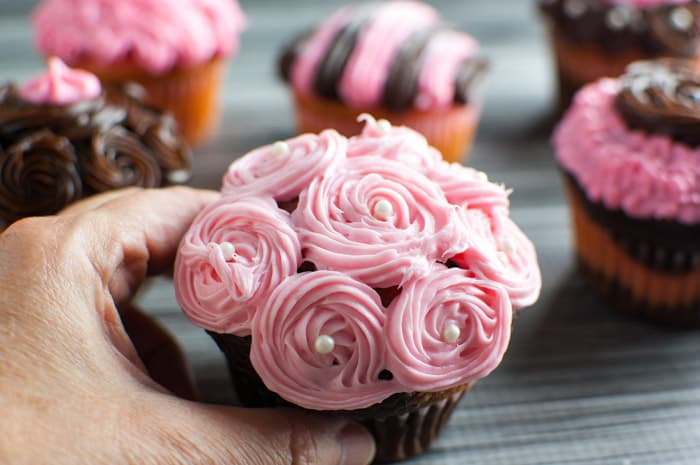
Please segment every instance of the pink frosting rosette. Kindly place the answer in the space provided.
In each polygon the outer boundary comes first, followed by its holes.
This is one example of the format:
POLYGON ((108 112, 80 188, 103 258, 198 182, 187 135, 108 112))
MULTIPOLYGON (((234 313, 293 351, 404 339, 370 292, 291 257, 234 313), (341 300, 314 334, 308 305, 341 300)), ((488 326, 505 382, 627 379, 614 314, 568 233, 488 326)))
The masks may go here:
POLYGON ((485 376, 498 366, 507 348, 510 338, 512 310, 510 300, 504 288, 498 284, 487 280, 471 278, 468 271, 438 265, 429 273, 406 284, 401 293, 391 304, 387 310, 386 341, 388 350, 387 367, 397 381, 408 390, 427 392, 443 390, 477 380, 485 376))
POLYGON ((32 17, 37 48, 46 55, 59 56, 71 65, 85 61, 105 66, 122 61, 132 62, 152 73, 163 73, 177 66, 184 67, 193 66, 214 58, 232 55, 238 49, 239 34, 245 26, 245 17, 236 0, 43 0, 35 9, 32 17))
POLYGON ((347 139, 333 130, 327 130, 319 134, 304 134, 286 141, 281 141, 254 150, 231 164, 223 180, 222 193, 230 196, 269 195, 280 201, 288 201, 297 197, 302 190, 306 188, 312 179, 325 173, 333 166, 344 161, 347 150, 347 139))
POLYGON ((379 156, 386 159, 399 161, 425 174, 431 172, 442 161, 442 156, 438 150, 429 145, 425 137, 416 131, 406 126, 394 126, 388 121, 383 119, 377 120, 365 112, 358 117, 358 121, 366 123, 360 134, 349 139, 347 158, 362 156, 379 156))
POLYGON ((439 187, 416 170, 409 169, 400 162, 373 156, 347 158, 342 169, 315 179, 300 196, 297 209, 292 213, 292 219, 304 248, 305 257, 321 269, 340 271, 373 287, 380 288, 399 286, 412 276, 424 274, 434 261, 443 261, 465 249, 467 242, 467 232, 460 224, 455 207, 449 204, 439 187))
POLYGON ((253 323, 252 343, 250 355, 252 365, 267 387, 289 401, 306 408, 320 410, 358 409, 370 406, 385 399, 398 389, 394 381, 380 379, 380 374, 385 368, 385 351, 383 340, 385 317, 379 298, 374 290, 338 272, 317 271, 295 275, 284 281, 275 289, 256 314, 253 323))
POLYGON ((49 59, 46 72, 34 77, 20 88, 20 94, 23 99, 36 104, 44 104, 67 105, 95 98, 99 96, 102 90, 99 79, 94 75, 88 72, 67 67, 59 58, 54 57, 49 59))
POLYGON ((208 330, 242 336, 250 334, 253 313, 271 291, 290 275, 295 274, 301 262, 301 250, 297 236, 291 226, 288 213, 277 208, 272 199, 251 197, 235 200, 224 197, 201 212, 181 242, 175 265, 174 277, 177 300, 192 322, 208 330))
POLYGON ((459 215, 465 226, 470 232, 469 238, 470 244, 466 249, 451 259, 461 267, 469 270, 482 279, 491 280, 504 286, 508 292, 515 310, 536 302, 541 288, 541 276, 534 246, 508 216, 508 191, 503 187, 488 181, 484 173, 458 164, 441 162, 429 175, 443 190, 449 202, 459 207, 459 215))

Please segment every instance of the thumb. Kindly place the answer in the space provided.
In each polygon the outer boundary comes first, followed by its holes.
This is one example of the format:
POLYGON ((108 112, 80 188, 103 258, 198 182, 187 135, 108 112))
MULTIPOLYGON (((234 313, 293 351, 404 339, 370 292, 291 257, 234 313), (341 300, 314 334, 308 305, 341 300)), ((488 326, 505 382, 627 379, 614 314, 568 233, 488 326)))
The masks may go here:
POLYGON ((358 424, 338 417, 326 416, 290 409, 247 409, 200 404, 154 393, 167 405, 159 407, 159 421, 146 420, 159 436, 159 447, 151 448, 151 452, 159 451, 153 463, 205 463, 215 465, 368 465, 373 460, 375 452, 374 442, 369 432, 358 424))

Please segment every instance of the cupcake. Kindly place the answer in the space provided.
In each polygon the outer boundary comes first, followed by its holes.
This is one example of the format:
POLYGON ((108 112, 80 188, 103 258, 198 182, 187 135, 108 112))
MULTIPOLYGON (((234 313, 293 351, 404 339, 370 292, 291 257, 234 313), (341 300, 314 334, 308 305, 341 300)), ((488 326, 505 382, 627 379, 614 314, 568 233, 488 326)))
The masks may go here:
POLYGON ((256 149, 233 163, 223 178, 222 198, 202 211, 182 240, 175 263, 174 280, 177 300, 192 323, 206 329, 225 353, 241 403, 254 407, 284 405, 349 417, 366 425, 377 441, 377 462, 405 459, 427 449, 466 390, 498 366, 508 346, 513 312, 536 301, 542 283, 533 246, 508 216, 508 192, 473 169, 443 161, 422 135, 408 128, 379 123, 367 115, 362 133, 349 139, 332 130, 303 135, 256 149))
POLYGON ((563 172, 565 189, 571 206, 577 255, 584 271, 617 308, 660 322, 688 326, 700 325, 700 163, 700 106, 696 97, 700 94, 700 77, 685 60, 661 60, 633 63, 619 79, 606 78, 585 86, 576 96, 572 105, 555 131, 553 138, 557 161, 563 172))
POLYGON ((476 130, 482 101, 477 86, 486 71, 487 63, 479 54, 478 44, 473 38, 442 23, 438 13, 429 5, 413 1, 390 1, 381 3, 355 4, 342 8, 311 31, 300 35, 285 48, 279 61, 280 74, 290 85, 296 109, 298 133, 310 132, 315 133, 331 127, 348 136, 358 134, 362 127, 357 121, 359 113, 368 112, 397 124, 408 126, 424 134, 448 161, 460 161, 465 157, 476 130))
POLYGON ((145 104, 131 90, 118 87, 103 88, 95 76, 87 72, 68 68, 58 58, 50 59, 47 71, 21 86, 7 84, 0 86, 0 229, 23 217, 53 214, 74 201, 99 192, 130 186, 154 187, 188 181, 190 172, 190 151, 181 140, 172 118, 145 104))
POLYGON ((603 77, 615 77, 623 74, 627 65, 633 61, 666 56, 687 58, 696 60, 700 53, 700 3, 696 0, 539 0, 540 9, 548 24, 552 46, 558 73, 561 109, 568 106, 576 90, 585 84, 603 77))
POLYGON ((200 143, 215 129, 219 111, 218 101, 226 60, 237 51, 239 34, 244 27, 245 19, 236 0, 43 0, 32 13, 36 47, 47 57, 58 56, 70 65, 91 71, 106 83, 137 82, 145 88, 149 103, 173 113, 188 143, 200 143))

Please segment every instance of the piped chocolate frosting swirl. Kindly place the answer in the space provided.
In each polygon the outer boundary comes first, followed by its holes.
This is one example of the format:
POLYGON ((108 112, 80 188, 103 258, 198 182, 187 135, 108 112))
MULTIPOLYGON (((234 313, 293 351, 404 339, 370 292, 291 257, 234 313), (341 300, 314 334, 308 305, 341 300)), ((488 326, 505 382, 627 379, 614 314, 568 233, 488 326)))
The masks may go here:
POLYGON ((24 100, 15 85, 0 86, 0 227, 27 216, 52 214, 80 198, 104 191, 129 186, 154 187, 185 182, 189 179, 191 156, 189 149, 181 140, 173 119, 146 105, 128 88, 109 87, 97 98, 69 105, 35 104, 24 100))
POLYGON ((683 60, 666 59, 662 60, 637 62, 630 65, 625 75, 621 77, 621 88, 615 100, 616 109, 629 127, 647 132, 666 135, 676 141, 695 147, 700 146, 700 74, 690 66, 689 62, 683 60))
POLYGON ((603 0, 539 0, 540 11, 550 19, 556 33, 560 37, 571 42, 583 44, 593 44, 601 50, 610 54, 620 53, 630 49, 640 49, 646 54, 653 56, 667 55, 689 57, 697 55, 700 44, 700 1, 692 0, 684 4, 673 4, 643 7, 616 3, 603 0))
MULTIPOLYGON (((381 104, 390 110, 397 111, 406 110, 412 107, 418 93, 419 78, 423 65, 423 54, 430 42, 441 32, 450 29, 445 24, 436 25, 417 30, 407 38, 394 55, 382 91, 381 104)), ((370 3, 358 7, 353 16, 335 35, 325 50, 318 65, 314 71, 313 90, 317 95, 336 101, 343 100, 337 91, 349 60, 355 50, 358 40, 364 29, 370 25, 373 15, 382 4, 370 3)), ((454 104, 467 104, 474 89, 488 71, 488 59, 477 55, 464 60, 460 63, 454 77, 455 87, 454 104)), ((290 41, 280 55, 278 62, 279 75, 287 82, 291 82, 291 71, 298 56, 302 54, 314 30, 310 29, 300 34, 290 41)))

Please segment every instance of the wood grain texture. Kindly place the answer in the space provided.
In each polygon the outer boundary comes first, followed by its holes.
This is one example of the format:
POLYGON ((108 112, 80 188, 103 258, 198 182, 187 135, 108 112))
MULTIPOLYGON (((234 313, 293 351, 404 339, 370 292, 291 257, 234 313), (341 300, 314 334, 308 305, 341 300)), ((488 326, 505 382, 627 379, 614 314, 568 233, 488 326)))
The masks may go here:
MULTIPOLYGON (((572 255, 568 214, 548 140, 553 120, 554 81, 544 32, 532 2, 523 0, 445 1, 433 2, 453 24, 476 35, 492 64, 487 86, 484 111, 470 164, 487 172, 490 178, 512 188, 512 215, 537 246, 545 284, 540 301, 517 319, 511 345, 503 364, 465 396, 433 450, 406 463, 412 465, 698 465, 700 457, 700 333, 661 329, 617 314, 591 292, 577 273, 572 255)), ((242 40, 242 49, 231 65, 223 98, 225 112, 217 137, 197 150, 194 185, 216 188, 227 164, 255 146, 293 135, 293 120, 287 91, 275 75, 274 59, 285 40, 299 30, 335 9, 341 1, 242 1, 250 25, 242 40)), ((191 326, 178 310, 170 282, 162 278, 151 282, 142 297, 142 304, 176 334, 186 351, 205 401, 224 403, 234 401, 224 362, 214 344, 203 331, 191 326)), ((27 12, 32 2, 0 0, 0 80, 22 80, 39 70, 42 62, 32 51, 27 12)))

